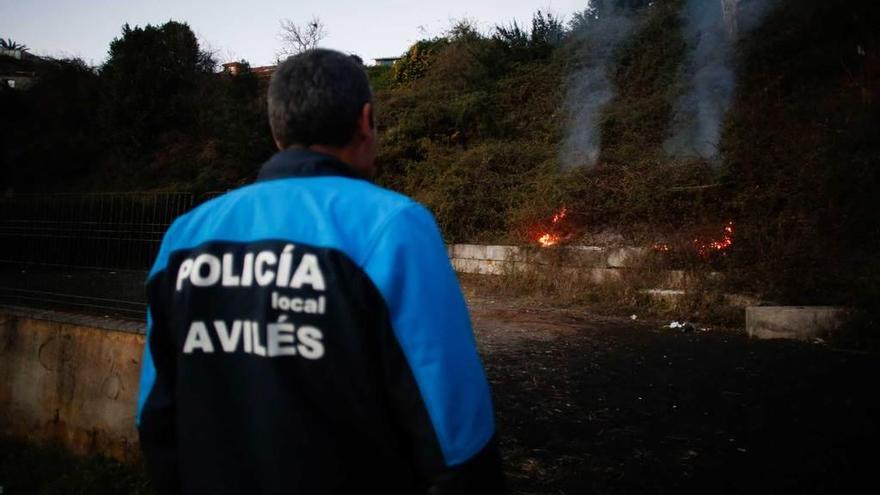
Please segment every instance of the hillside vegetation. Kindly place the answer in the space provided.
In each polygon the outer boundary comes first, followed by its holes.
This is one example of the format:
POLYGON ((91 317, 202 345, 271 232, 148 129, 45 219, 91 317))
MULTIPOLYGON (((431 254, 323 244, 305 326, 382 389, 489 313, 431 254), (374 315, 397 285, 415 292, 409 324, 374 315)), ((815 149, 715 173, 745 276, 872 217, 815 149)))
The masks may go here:
POLYGON ((569 213, 564 231, 572 243, 610 229, 636 242, 688 247, 696 236, 718 234, 730 220, 735 224, 735 243, 725 256, 711 260, 714 266, 729 272, 731 287, 784 303, 812 304, 855 303, 871 308, 880 298, 880 265, 875 254, 880 248, 880 216, 874 199, 880 190, 880 113, 877 100, 880 81, 880 45, 872 27, 880 20, 880 7, 868 0, 839 3, 787 0, 778 3, 758 29, 741 39, 736 48, 737 90, 723 126, 720 162, 674 159, 664 154, 663 141, 669 135, 678 74, 686 56, 681 2, 674 0, 635 7, 633 33, 617 51, 610 75, 618 92, 601 114, 602 150, 596 166, 561 169, 558 154, 563 128, 564 78, 585 51, 579 36, 567 35, 549 51, 524 50, 532 56, 516 56, 500 32, 485 36, 453 32, 425 56, 419 45, 408 53, 405 63, 420 56, 432 60, 415 80, 405 77, 377 93, 383 133, 381 182, 410 194, 432 207, 449 240, 531 243, 563 205, 569 213))
MULTIPOLYGON (((601 0, 566 21, 538 11, 528 26, 500 23, 485 33, 462 21, 442 36, 416 42, 393 68, 367 68, 374 86, 381 143, 378 183, 406 193, 432 208, 449 242, 534 243, 539 233, 553 227, 565 243, 589 242, 608 233, 622 242, 665 246, 693 252, 693 239, 719 234, 730 221, 735 225, 735 241, 726 254, 708 259, 710 267, 727 271, 730 287, 784 303, 856 304, 872 308, 880 298, 880 217, 875 202, 880 186, 880 38, 880 7, 875 1, 778 0, 759 27, 739 39, 733 54, 737 85, 723 122, 718 159, 673 158, 665 152, 688 59, 686 0, 601 0), (594 165, 562 167, 559 146, 573 122, 566 111, 569 77, 609 47, 594 35, 612 15, 624 17, 632 32, 611 50, 606 73, 614 92, 596 117, 601 146, 594 165), (556 225, 550 220, 564 208, 565 220, 556 225)), ((160 189, 223 190, 251 181, 259 164, 274 152, 265 119, 265 83, 246 70, 241 76, 217 75, 217 61, 200 50, 188 25, 170 22, 162 26, 125 27, 100 69, 75 61, 54 61, 31 90, 0 89, 0 158, 5 169, 0 185, 11 192, 160 189)), ((685 252, 678 262, 698 265, 706 261, 685 252)))

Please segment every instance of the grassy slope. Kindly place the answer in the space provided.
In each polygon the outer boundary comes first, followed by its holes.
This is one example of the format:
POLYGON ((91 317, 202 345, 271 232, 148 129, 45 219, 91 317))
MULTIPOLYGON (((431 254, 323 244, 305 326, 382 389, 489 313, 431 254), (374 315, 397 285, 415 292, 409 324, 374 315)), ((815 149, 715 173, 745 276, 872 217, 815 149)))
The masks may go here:
POLYGON ((383 144, 381 182, 411 195, 433 208, 449 241, 531 242, 537 229, 563 204, 569 208, 567 231, 581 234, 614 227, 638 241, 665 240, 688 242, 697 230, 737 220, 737 241, 732 255, 725 260, 737 289, 755 292, 782 302, 861 304, 880 297, 880 270, 875 254, 880 246, 880 228, 873 197, 880 188, 880 112, 878 91, 880 48, 874 29, 880 22, 876 2, 854 0, 841 5, 815 0, 783 0, 761 28, 737 46, 738 90, 726 120, 722 144, 725 159, 719 168, 701 162, 677 163, 663 155, 662 142, 668 134, 676 77, 685 54, 678 0, 670 0, 641 11, 633 37, 618 52, 613 78, 619 93, 602 114, 602 155, 596 168, 559 171, 557 153, 561 123, 564 74, 576 51, 565 44, 549 57, 503 65, 488 63, 473 46, 452 42, 437 58, 422 79, 400 85, 389 84, 378 95, 383 144))

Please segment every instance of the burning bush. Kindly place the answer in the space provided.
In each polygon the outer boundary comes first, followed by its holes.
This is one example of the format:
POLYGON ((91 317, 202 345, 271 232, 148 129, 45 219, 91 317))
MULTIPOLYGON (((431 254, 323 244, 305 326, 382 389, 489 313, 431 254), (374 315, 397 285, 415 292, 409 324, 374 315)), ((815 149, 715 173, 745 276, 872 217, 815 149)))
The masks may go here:
POLYGON ((544 226, 538 225, 533 228, 536 232, 534 235, 534 240, 540 247, 548 247, 553 246, 568 240, 572 237, 571 229, 568 223, 563 221, 568 217, 569 210, 563 205, 544 226))

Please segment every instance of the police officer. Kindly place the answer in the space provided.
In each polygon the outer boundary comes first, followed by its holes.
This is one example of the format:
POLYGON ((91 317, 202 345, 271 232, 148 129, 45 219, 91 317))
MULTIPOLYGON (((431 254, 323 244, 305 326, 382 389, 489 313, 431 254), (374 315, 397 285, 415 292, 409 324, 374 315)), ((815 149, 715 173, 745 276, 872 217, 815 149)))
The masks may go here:
POLYGON ((257 181, 208 202, 177 219, 167 231, 147 281, 148 323, 136 419, 146 465, 158 493, 210 494, 499 493, 503 484, 490 393, 473 337, 466 306, 433 216, 417 202, 369 182, 377 150, 371 90, 362 67, 347 55, 318 48, 290 58, 279 66, 269 85, 268 110, 273 136, 279 150, 261 169, 257 181))

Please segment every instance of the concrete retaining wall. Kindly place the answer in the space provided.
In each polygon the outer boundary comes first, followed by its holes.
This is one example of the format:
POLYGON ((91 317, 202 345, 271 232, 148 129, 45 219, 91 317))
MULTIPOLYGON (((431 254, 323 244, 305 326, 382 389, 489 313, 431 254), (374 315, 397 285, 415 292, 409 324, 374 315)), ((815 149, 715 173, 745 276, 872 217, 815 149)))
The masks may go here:
MULTIPOLYGON (((611 248, 588 246, 571 246, 551 248, 493 245, 454 244, 447 247, 451 263, 457 272, 488 275, 501 275, 530 270, 538 270, 552 266, 565 276, 585 276, 595 284, 623 281, 626 273, 633 273, 642 267, 646 257, 652 252, 647 248, 631 247, 611 248)), ((706 278, 715 279, 722 275, 715 272, 699 274, 682 270, 663 270, 650 273, 643 271, 636 276, 637 281, 654 284, 643 289, 664 289, 663 299, 668 299, 669 290, 679 292, 696 286, 706 278)))
POLYGON ((144 345, 143 324, 107 320, 58 313, 0 308, 0 433, 37 442, 59 442, 75 453, 108 455, 123 460, 132 460, 138 456, 134 421, 142 350, 144 345))
POLYGON ((746 308, 746 331, 751 338, 768 339, 782 338, 808 341, 818 337, 824 337, 844 325, 849 315, 848 311, 844 308, 820 306, 761 306, 746 308))
POLYGON ((491 245, 454 244, 448 246, 449 257, 457 271, 465 273, 490 274, 503 274, 525 268, 548 265, 583 268, 598 270, 629 268, 636 266, 650 251, 645 248, 628 247, 620 248, 608 248, 589 246, 572 246, 549 249, 545 248, 491 245))

